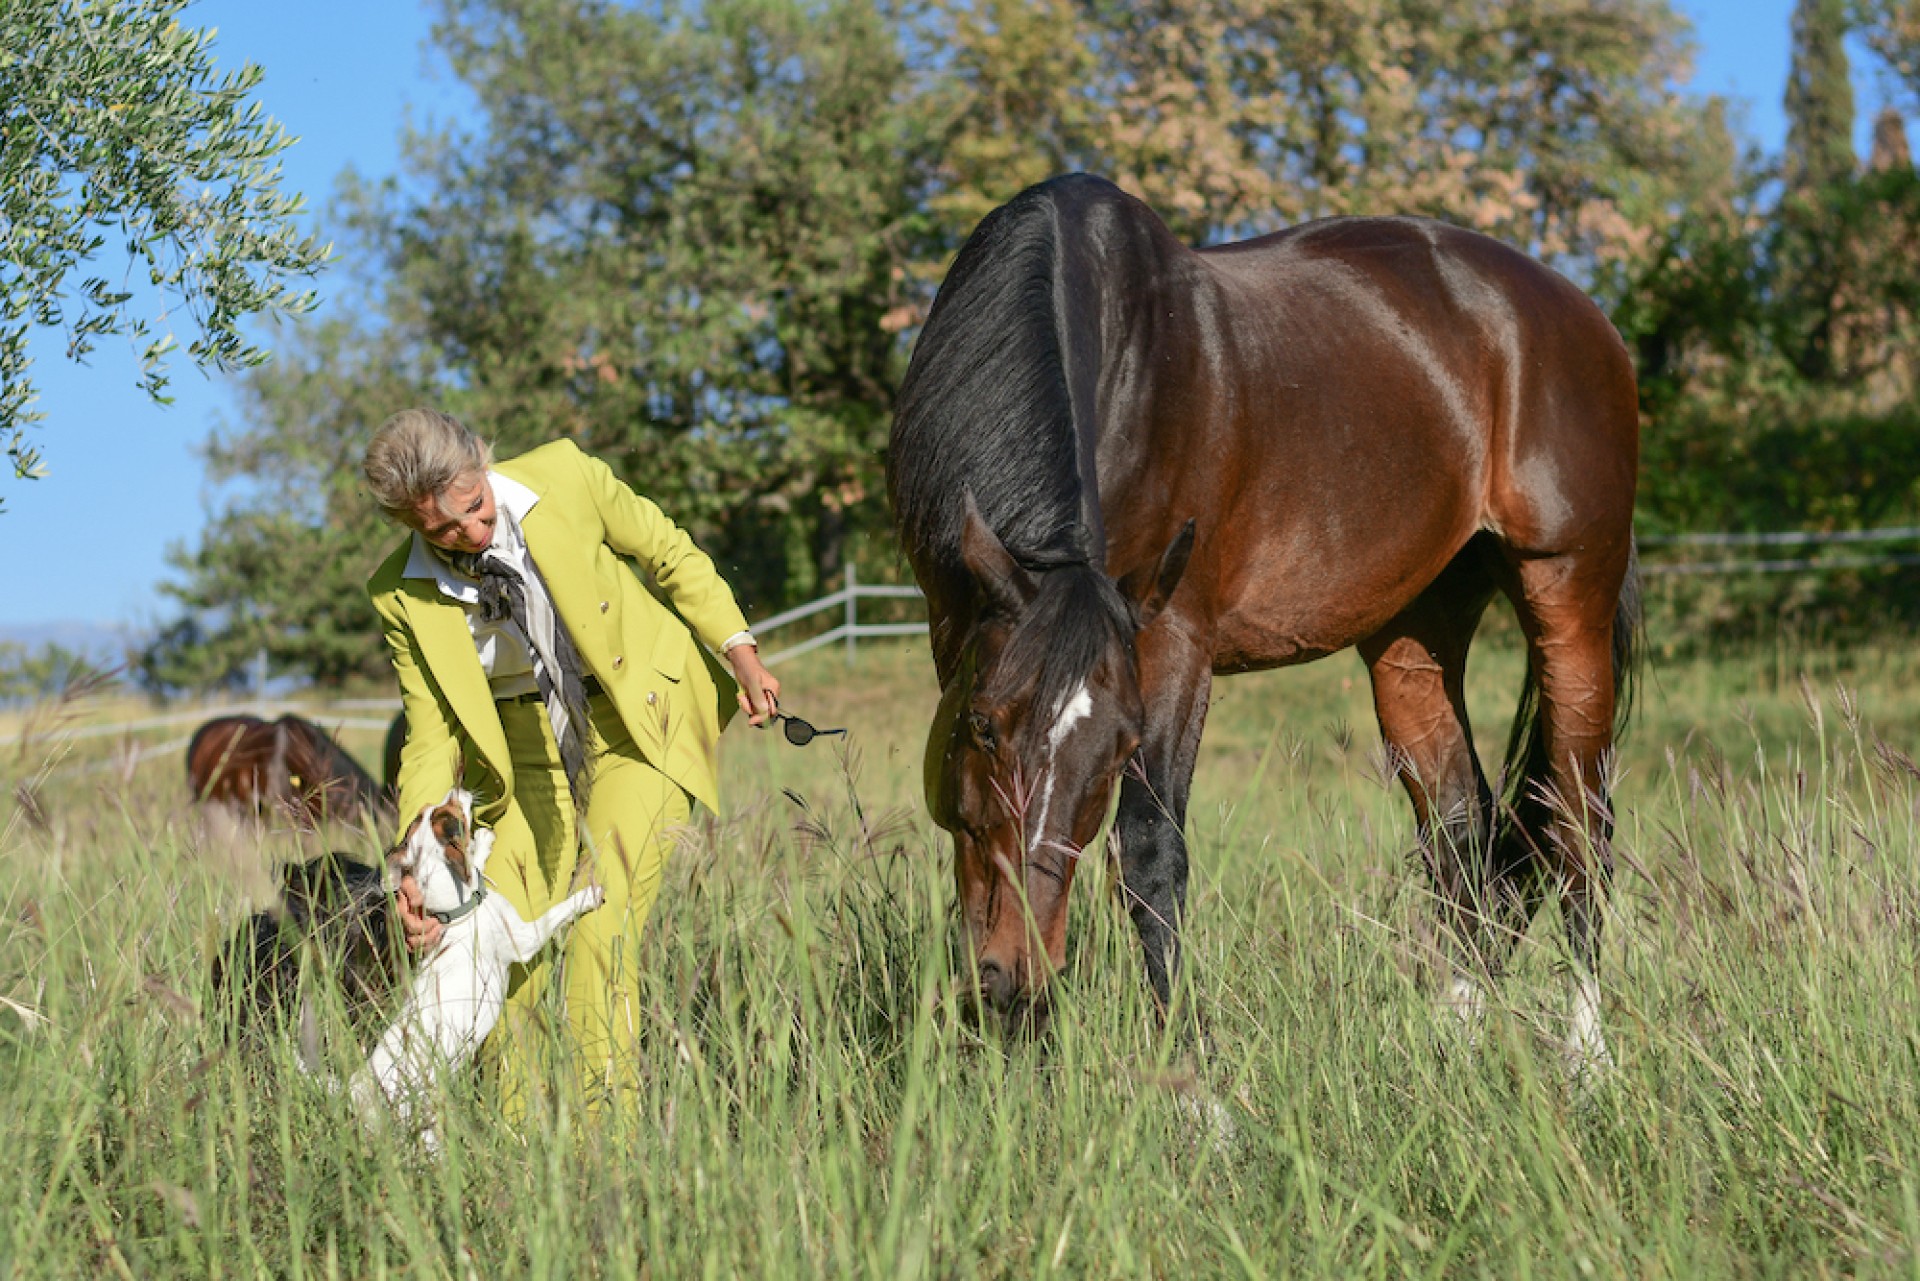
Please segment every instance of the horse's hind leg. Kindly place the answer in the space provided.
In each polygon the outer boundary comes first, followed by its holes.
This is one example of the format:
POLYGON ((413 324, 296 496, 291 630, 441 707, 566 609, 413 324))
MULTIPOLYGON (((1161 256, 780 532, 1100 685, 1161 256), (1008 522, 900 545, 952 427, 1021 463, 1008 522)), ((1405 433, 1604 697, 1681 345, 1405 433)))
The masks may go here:
POLYGON ((1612 819, 1607 788, 1616 712, 1615 626, 1630 553, 1624 544, 1616 554, 1580 553, 1517 561, 1514 597, 1528 641, 1530 676, 1538 691, 1537 724, 1529 728, 1524 756, 1514 763, 1524 771, 1516 839, 1530 846, 1558 886, 1575 972, 1568 1054, 1576 1073, 1607 1067, 1611 1061, 1601 1029, 1598 972, 1604 902, 1612 871, 1612 819))
POLYGON ((1421 853, 1436 891, 1444 926, 1456 950, 1453 978, 1445 1001, 1470 1027, 1476 1022, 1481 1002, 1478 977, 1494 969, 1501 947, 1488 897, 1493 890, 1491 856, 1492 800, 1489 786, 1473 746, 1463 688, 1467 652, 1476 626, 1495 589, 1483 545, 1471 543, 1428 588, 1386 626, 1357 646, 1371 674, 1376 713, 1392 767, 1405 786, 1414 808, 1421 853))

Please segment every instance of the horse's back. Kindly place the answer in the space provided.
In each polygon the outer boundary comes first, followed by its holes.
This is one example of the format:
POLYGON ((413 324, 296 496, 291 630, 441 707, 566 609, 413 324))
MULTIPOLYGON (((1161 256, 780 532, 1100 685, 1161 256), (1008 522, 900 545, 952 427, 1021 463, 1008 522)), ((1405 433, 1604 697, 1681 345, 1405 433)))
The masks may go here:
POLYGON ((1601 309, 1560 274, 1488 236, 1418 218, 1337 218, 1311 223, 1253 240, 1188 253, 1159 270, 1123 343, 1109 345, 1109 394, 1102 400, 1101 497, 1115 538, 1108 567, 1123 574, 1159 550, 1189 516, 1203 522, 1192 579, 1219 626, 1223 670, 1300 661, 1352 645, 1402 608, 1480 531, 1491 531, 1521 554, 1551 554, 1589 538, 1627 539, 1637 463, 1638 414, 1631 359, 1601 309))
POLYGON ((1629 524, 1638 456, 1638 398, 1631 356, 1611 321, 1595 302, 1564 275, 1498 239, 1429 218, 1328 218, 1235 247, 1198 253, 1232 294, 1260 297, 1313 316, 1308 347, 1320 368, 1338 361, 1350 383, 1334 400, 1380 425, 1379 448, 1436 449, 1432 463, 1460 465, 1466 489, 1478 495, 1478 527, 1492 529, 1523 552, 1547 552, 1586 535, 1595 526, 1629 524), (1381 409, 1389 400, 1414 412, 1404 416, 1381 409))

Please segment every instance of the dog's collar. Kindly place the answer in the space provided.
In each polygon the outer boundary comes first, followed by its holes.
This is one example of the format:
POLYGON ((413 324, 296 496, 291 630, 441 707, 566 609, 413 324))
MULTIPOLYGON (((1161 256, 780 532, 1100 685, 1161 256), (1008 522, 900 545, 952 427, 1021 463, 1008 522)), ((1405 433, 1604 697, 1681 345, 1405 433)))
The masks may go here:
POLYGON ((472 897, 467 899, 454 909, 444 912, 430 911, 426 913, 444 926, 448 926, 471 914, 487 896, 487 888, 483 883, 475 892, 472 897))

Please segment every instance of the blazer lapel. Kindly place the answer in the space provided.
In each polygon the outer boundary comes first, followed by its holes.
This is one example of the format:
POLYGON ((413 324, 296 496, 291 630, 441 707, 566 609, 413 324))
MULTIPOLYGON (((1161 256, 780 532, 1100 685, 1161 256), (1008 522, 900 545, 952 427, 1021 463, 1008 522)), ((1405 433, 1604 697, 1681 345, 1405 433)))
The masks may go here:
POLYGON ((482 757, 504 784, 511 785, 510 759, 503 731, 462 606, 443 595, 432 581, 407 580, 404 598, 410 625, 450 706, 482 757))
MULTIPOLYGON (((589 646, 579 621, 590 617, 592 610, 592 583, 575 574, 553 572, 543 567, 540 578, 547 588, 556 614, 565 625, 584 659, 588 658, 589 646)), ((551 504, 541 503, 531 510, 521 527, 529 553, 536 566, 560 567, 566 563, 566 547, 570 531, 560 519, 549 519, 551 504)))

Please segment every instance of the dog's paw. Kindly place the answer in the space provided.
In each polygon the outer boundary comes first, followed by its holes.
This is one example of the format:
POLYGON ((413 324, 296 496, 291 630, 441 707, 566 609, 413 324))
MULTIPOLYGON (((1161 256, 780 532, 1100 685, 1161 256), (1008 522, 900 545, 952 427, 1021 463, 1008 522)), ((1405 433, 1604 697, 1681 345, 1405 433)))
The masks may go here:
POLYGON ((591 911, 601 907, 605 900, 605 892, 603 887, 597 884, 592 884, 580 891, 582 896, 583 910, 591 911))
POLYGON ((474 831, 470 841, 469 852, 472 863, 477 867, 484 864, 490 856, 495 842, 495 832, 489 828, 483 828, 474 831))

